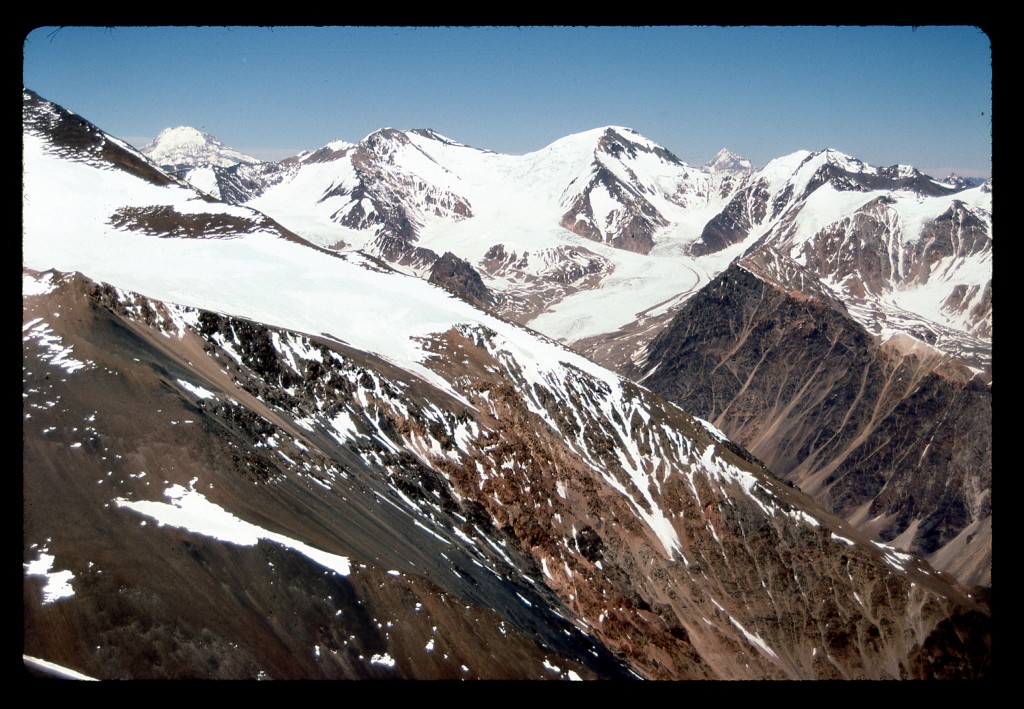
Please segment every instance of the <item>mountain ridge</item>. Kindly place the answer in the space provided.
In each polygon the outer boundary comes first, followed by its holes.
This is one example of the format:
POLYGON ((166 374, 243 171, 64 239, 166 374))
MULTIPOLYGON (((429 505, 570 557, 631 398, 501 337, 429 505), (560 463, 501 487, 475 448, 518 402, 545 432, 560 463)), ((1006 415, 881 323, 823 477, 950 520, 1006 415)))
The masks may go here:
POLYGON ((179 183, 151 185, 92 153, 78 161, 49 149, 53 137, 26 119, 23 314, 26 570, 45 558, 69 577, 73 596, 49 601, 35 572, 25 575, 26 652, 97 676, 546 678, 881 678, 978 675, 988 672, 988 610, 954 582, 914 557, 871 539, 774 476, 714 427, 546 338, 541 338, 357 253, 317 249, 250 209, 211 201, 179 183), (188 506, 211 511, 210 504, 261 530, 252 544, 225 544, 179 516, 188 506), (69 537, 54 521, 71 517, 93 533, 69 537), (63 613, 75 618, 55 637, 40 631, 63 613), (189 232, 197 224, 243 224, 251 226, 189 232), (194 578, 200 590, 182 595, 181 578, 194 578), (960 633, 970 649, 943 642, 960 633), (111 210, 136 221, 111 221, 111 210))
MULTIPOLYGON (((566 137, 525 156, 504 156, 471 148, 448 138, 434 139, 428 131, 373 132, 364 147, 328 152, 340 169, 329 182, 310 183, 295 172, 295 163, 272 178, 252 181, 265 187, 225 196, 275 215, 321 245, 345 249, 361 249, 425 277, 439 255, 449 250, 470 264, 495 292, 511 295, 497 310, 512 316, 543 282, 545 309, 569 311, 565 298, 582 289, 562 280, 555 283, 534 272, 515 273, 506 265, 499 281, 487 254, 497 246, 520 255, 562 246, 594 250, 587 242, 612 246, 609 263, 598 276, 601 281, 628 262, 617 251, 690 256, 702 283, 721 271, 724 259, 743 243, 749 250, 758 239, 781 239, 782 231, 800 227, 806 204, 835 213, 835 219, 849 218, 870 199, 859 200, 862 193, 890 203, 889 212, 906 221, 907 243, 923 223, 910 199, 961 200, 961 212, 980 225, 975 230, 989 233, 990 192, 965 182, 942 183, 908 166, 874 167, 832 149, 796 152, 757 170, 727 171, 692 168, 652 142, 625 128, 605 127, 566 137), (517 215, 517 243, 502 238, 489 242, 475 239, 474 226, 486 234, 499 219, 507 219, 514 202, 534 204, 537 213, 528 220, 517 215), (525 183, 526 169, 550 196, 512 191, 507 198, 492 198, 525 183), (316 204, 297 206, 311 194, 323 194, 316 204), (379 156, 374 152, 390 140, 400 141, 379 156), (583 240, 556 236, 559 226, 583 240), (550 197, 559 192, 558 206, 550 197)), ((984 315, 970 323, 955 323, 957 313, 977 312, 986 283, 968 274, 969 281, 935 294, 927 316, 942 327, 983 328, 984 315), (962 297, 970 292, 974 301, 966 305, 962 297)), ((852 291, 847 296, 869 310, 862 316, 914 334, 898 310, 889 315, 879 299, 865 305, 862 295, 852 291)), ((669 267, 658 265, 658 276, 644 275, 653 305, 670 295, 661 286, 669 267)), ((542 329, 567 341, 595 333, 596 323, 583 333, 552 330, 556 320, 548 316, 542 329)), ((944 219, 939 209, 924 220, 944 219)), ((797 249, 808 237, 803 236, 789 248, 797 249)), ((836 283, 840 291, 853 285, 836 283)), ((251 168, 234 168, 239 175, 251 168)), ((893 242, 888 250, 904 248, 893 242)), ((534 306, 522 313, 538 313, 534 306)))

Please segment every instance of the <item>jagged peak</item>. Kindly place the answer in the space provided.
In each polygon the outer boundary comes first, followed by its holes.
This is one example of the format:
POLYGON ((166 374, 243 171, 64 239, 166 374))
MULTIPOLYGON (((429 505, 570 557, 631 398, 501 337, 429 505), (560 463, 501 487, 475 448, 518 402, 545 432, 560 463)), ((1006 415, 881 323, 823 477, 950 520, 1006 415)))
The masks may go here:
POLYGON ((839 150, 830 147, 822 150, 818 153, 824 160, 824 161, 850 172, 858 172, 875 169, 870 165, 839 150))
POLYGON ((335 139, 326 144, 324 148, 334 151, 341 151, 355 146, 354 144, 348 141, 341 139, 335 139))
POLYGON ((820 157, 826 162, 851 173, 869 173, 897 179, 910 179, 919 177, 923 174, 913 166, 905 164, 896 164, 885 167, 875 166, 847 154, 834 148, 827 148, 815 154, 820 157))
POLYGON ((726 148, 723 148, 704 166, 710 169, 721 172, 752 172, 754 168, 750 160, 731 151, 726 148))
POLYGON ((950 172, 946 177, 941 180, 936 180, 941 184, 948 186, 952 188, 964 189, 980 187, 986 185, 991 186, 991 178, 977 177, 964 177, 955 172, 950 172))

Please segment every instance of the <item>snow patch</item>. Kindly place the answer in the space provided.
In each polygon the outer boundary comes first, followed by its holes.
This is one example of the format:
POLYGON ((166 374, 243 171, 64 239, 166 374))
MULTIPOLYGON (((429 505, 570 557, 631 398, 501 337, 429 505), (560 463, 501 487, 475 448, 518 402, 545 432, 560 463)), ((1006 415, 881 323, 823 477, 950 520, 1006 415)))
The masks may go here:
POLYGON ((348 558, 320 550, 281 534, 267 530, 239 519, 223 508, 208 501, 200 492, 177 485, 172 485, 164 493, 173 503, 150 501, 132 501, 118 497, 114 501, 116 506, 125 508, 153 519, 161 526, 168 525, 222 541, 243 546, 253 546, 263 539, 296 551, 322 566, 343 576, 350 575, 350 564, 348 558))
POLYGON ((191 383, 181 379, 177 379, 178 383, 184 388, 198 398, 203 399, 211 398, 215 397, 215 393, 200 386, 191 384, 191 383))
POLYGON ((383 653, 379 654, 375 654, 370 658, 370 663, 392 668, 396 665, 395 660, 387 653, 383 653))
POLYGON ((47 553, 47 547, 41 547, 38 556, 35 560, 23 564, 25 575, 43 576, 46 580, 43 590, 43 604, 47 605, 56 601, 75 596, 74 591, 71 585, 74 575, 71 571, 52 571, 55 556, 47 553))

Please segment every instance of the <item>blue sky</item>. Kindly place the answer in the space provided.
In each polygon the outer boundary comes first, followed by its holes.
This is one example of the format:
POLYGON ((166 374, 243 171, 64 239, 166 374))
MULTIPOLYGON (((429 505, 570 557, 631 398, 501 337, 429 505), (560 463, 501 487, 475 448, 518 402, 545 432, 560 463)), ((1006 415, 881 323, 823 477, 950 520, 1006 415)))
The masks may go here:
POLYGON ((40 28, 28 34, 24 46, 24 86, 78 113, 103 129, 140 147, 166 126, 192 125, 215 136, 226 145, 264 159, 278 159, 340 139, 356 142, 380 127, 428 128, 475 147, 516 154, 536 150, 565 135, 605 125, 629 126, 694 165, 709 160, 723 146, 760 164, 797 150, 832 147, 875 165, 910 164, 939 177, 953 170, 965 176, 989 176, 991 168, 991 51, 989 39, 979 28, 967 27, 534 27, 426 28, 88 27, 40 28))

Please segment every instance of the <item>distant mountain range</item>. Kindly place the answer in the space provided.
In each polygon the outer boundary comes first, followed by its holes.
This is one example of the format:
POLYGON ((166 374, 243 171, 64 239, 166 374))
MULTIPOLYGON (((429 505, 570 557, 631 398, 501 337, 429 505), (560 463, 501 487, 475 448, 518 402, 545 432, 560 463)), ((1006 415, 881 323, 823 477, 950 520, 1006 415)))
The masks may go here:
POLYGON ((216 185, 193 181, 231 202, 255 207, 317 244, 340 250, 357 249, 443 286, 476 304, 549 335, 708 418, 761 456, 774 472, 801 485, 834 511, 858 520, 866 530, 931 558, 970 583, 990 581, 990 444, 991 310, 991 181, 936 180, 907 165, 878 168, 831 149, 782 156, 756 171, 748 161, 723 149, 707 166, 690 167, 664 148, 626 128, 608 127, 570 136, 526 156, 508 156, 469 147, 429 130, 380 130, 357 144, 340 141, 280 163, 215 168, 216 185), (855 358, 828 375, 815 358, 791 374, 765 366, 766 356, 787 364, 811 352, 834 353, 836 332, 822 323, 806 332, 744 297, 707 304, 727 330, 705 338, 705 319, 694 324, 688 313, 719 288, 731 262, 791 298, 825 306, 814 317, 839 318, 834 325, 855 338, 844 346, 855 358), (934 373, 937 388, 926 406, 959 412, 936 421, 918 416, 921 383, 934 373), (666 362, 668 341, 687 332, 686 361, 676 350, 666 362), (708 368, 732 383, 685 374, 691 367, 708 368), (933 485, 942 490, 922 497, 908 491, 933 485), (824 443, 821 423, 832 418, 824 443), (943 440, 955 453, 929 442, 943 440), (760 340, 749 339, 756 323, 760 340))
POLYGON ((608 127, 569 137, 523 157, 480 151, 429 131, 380 130, 355 145, 341 141, 278 163, 160 162, 127 145, 65 109, 24 92, 23 306, 24 654, 94 677, 541 679, 935 678, 985 676, 990 670, 991 436, 991 183, 969 189, 904 167, 874 168, 832 151, 795 154, 756 170, 731 154, 696 168, 627 128, 608 127))

